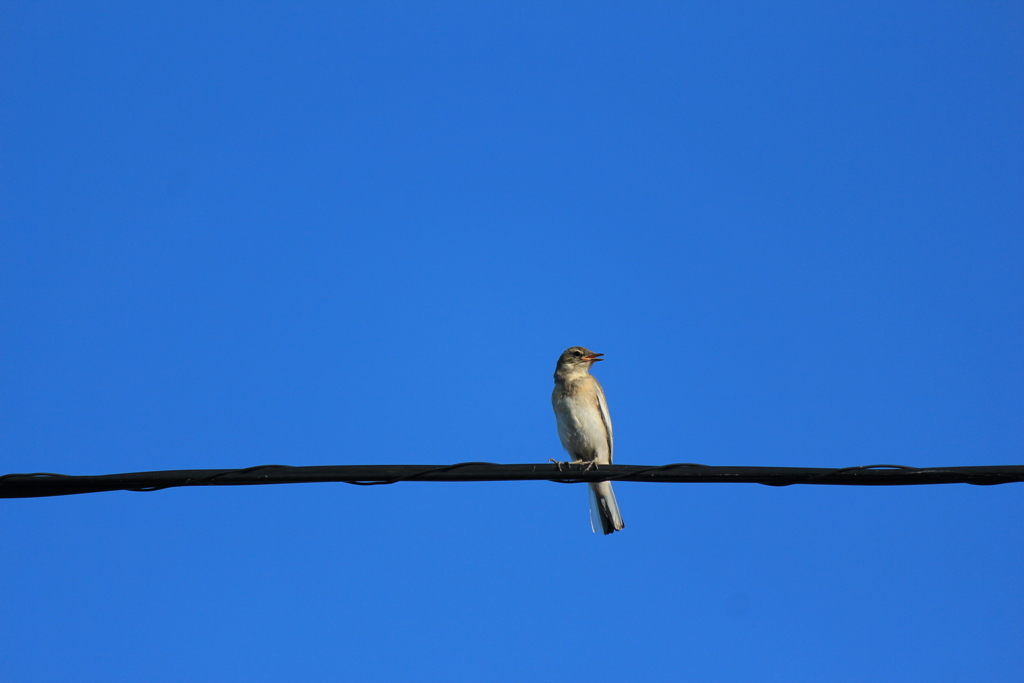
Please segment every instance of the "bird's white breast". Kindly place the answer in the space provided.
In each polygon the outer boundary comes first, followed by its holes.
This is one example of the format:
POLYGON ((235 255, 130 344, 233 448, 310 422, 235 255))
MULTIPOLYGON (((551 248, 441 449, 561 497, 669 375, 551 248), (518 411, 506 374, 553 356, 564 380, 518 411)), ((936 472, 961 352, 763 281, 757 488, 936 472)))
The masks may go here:
POLYGON ((605 421, 608 416, 603 416, 598 404, 596 392, 601 390, 598 386, 588 387, 581 391, 568 392, 557 386, 553 395, 553 406, 556 417, 559 436, 563 446, 575 459, 588 460, 596 459, 599 464, 607 464, 611 462, 608 432, 605 421))

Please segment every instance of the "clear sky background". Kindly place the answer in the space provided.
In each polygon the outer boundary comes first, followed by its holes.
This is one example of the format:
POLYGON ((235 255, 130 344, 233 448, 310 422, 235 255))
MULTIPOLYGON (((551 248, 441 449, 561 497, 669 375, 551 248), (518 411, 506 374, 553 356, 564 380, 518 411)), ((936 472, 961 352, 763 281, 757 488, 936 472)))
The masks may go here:
MULTIPOLYGON (((616 431, 616 463, 804 466, 1024 464, 1024 6, 1020 3, 82 3, 4 2, 0 21, 0 472, 106 473, 166 469, 377 463, 538 462, 562 456, 549 401, 555 358, 576 343, 608 354, 594 372, 605 386, 616 431)), ((340 484, 196 489, 0 501, 0 680, 9 681, 754 681, 1018 681, 1024 661, 1024 485, 867 488, 615 484, 627 529, 610 537, 591 534, 584 487, 517 482, 356 487, 340 484)))

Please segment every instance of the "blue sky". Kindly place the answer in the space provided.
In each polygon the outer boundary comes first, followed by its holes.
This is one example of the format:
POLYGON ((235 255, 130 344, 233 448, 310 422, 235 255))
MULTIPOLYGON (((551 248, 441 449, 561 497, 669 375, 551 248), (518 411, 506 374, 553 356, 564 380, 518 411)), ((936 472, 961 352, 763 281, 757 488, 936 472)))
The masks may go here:
MULTIPOLYGON (((616 463, 807 466, 1021 464, 1024 460, 1024 79, 1024 7, 1019 3, 589 3, 3 3, 0 20, 0 472, 53 471, 71 474, 283 464, 539 462, 562 455, 548 398, 556 357, 575 343, 608 354, 595 372, 605 387, 616 431, 616 463)), ((615 484, 627 529, 608 538, 590 533, 584 487, 514 482, 353 487, 341 484, 196 489, 0 501, 0 679, 14 681, 515 681, 1013 681, 1024 666, 1024 486, 886 488, 615 484)))

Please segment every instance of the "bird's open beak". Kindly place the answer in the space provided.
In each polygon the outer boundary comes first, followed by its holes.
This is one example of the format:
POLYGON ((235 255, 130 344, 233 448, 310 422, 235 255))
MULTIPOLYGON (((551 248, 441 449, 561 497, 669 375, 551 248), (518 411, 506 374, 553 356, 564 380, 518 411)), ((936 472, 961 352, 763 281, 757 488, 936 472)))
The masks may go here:
POLYGON ((595 362, 605 360, 600 357, 606 354, 600 353, 596 353, 589 356, 583 356, 582 359, 583 360, 591 362, 595 362))

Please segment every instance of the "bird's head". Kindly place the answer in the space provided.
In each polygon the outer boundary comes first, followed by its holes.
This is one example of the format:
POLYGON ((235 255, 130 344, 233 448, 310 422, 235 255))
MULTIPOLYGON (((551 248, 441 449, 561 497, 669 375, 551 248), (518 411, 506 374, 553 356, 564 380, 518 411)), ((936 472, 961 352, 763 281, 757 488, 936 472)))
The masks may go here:
POLYGON ((587 372, 593 363, 604 360, 602 357, 604 354, 591 351, 584 347, 578 346, 574 346, 565 350, 559 358, 556 367, 556 377, 560 375, 564 376, 581 372, 587 372))

